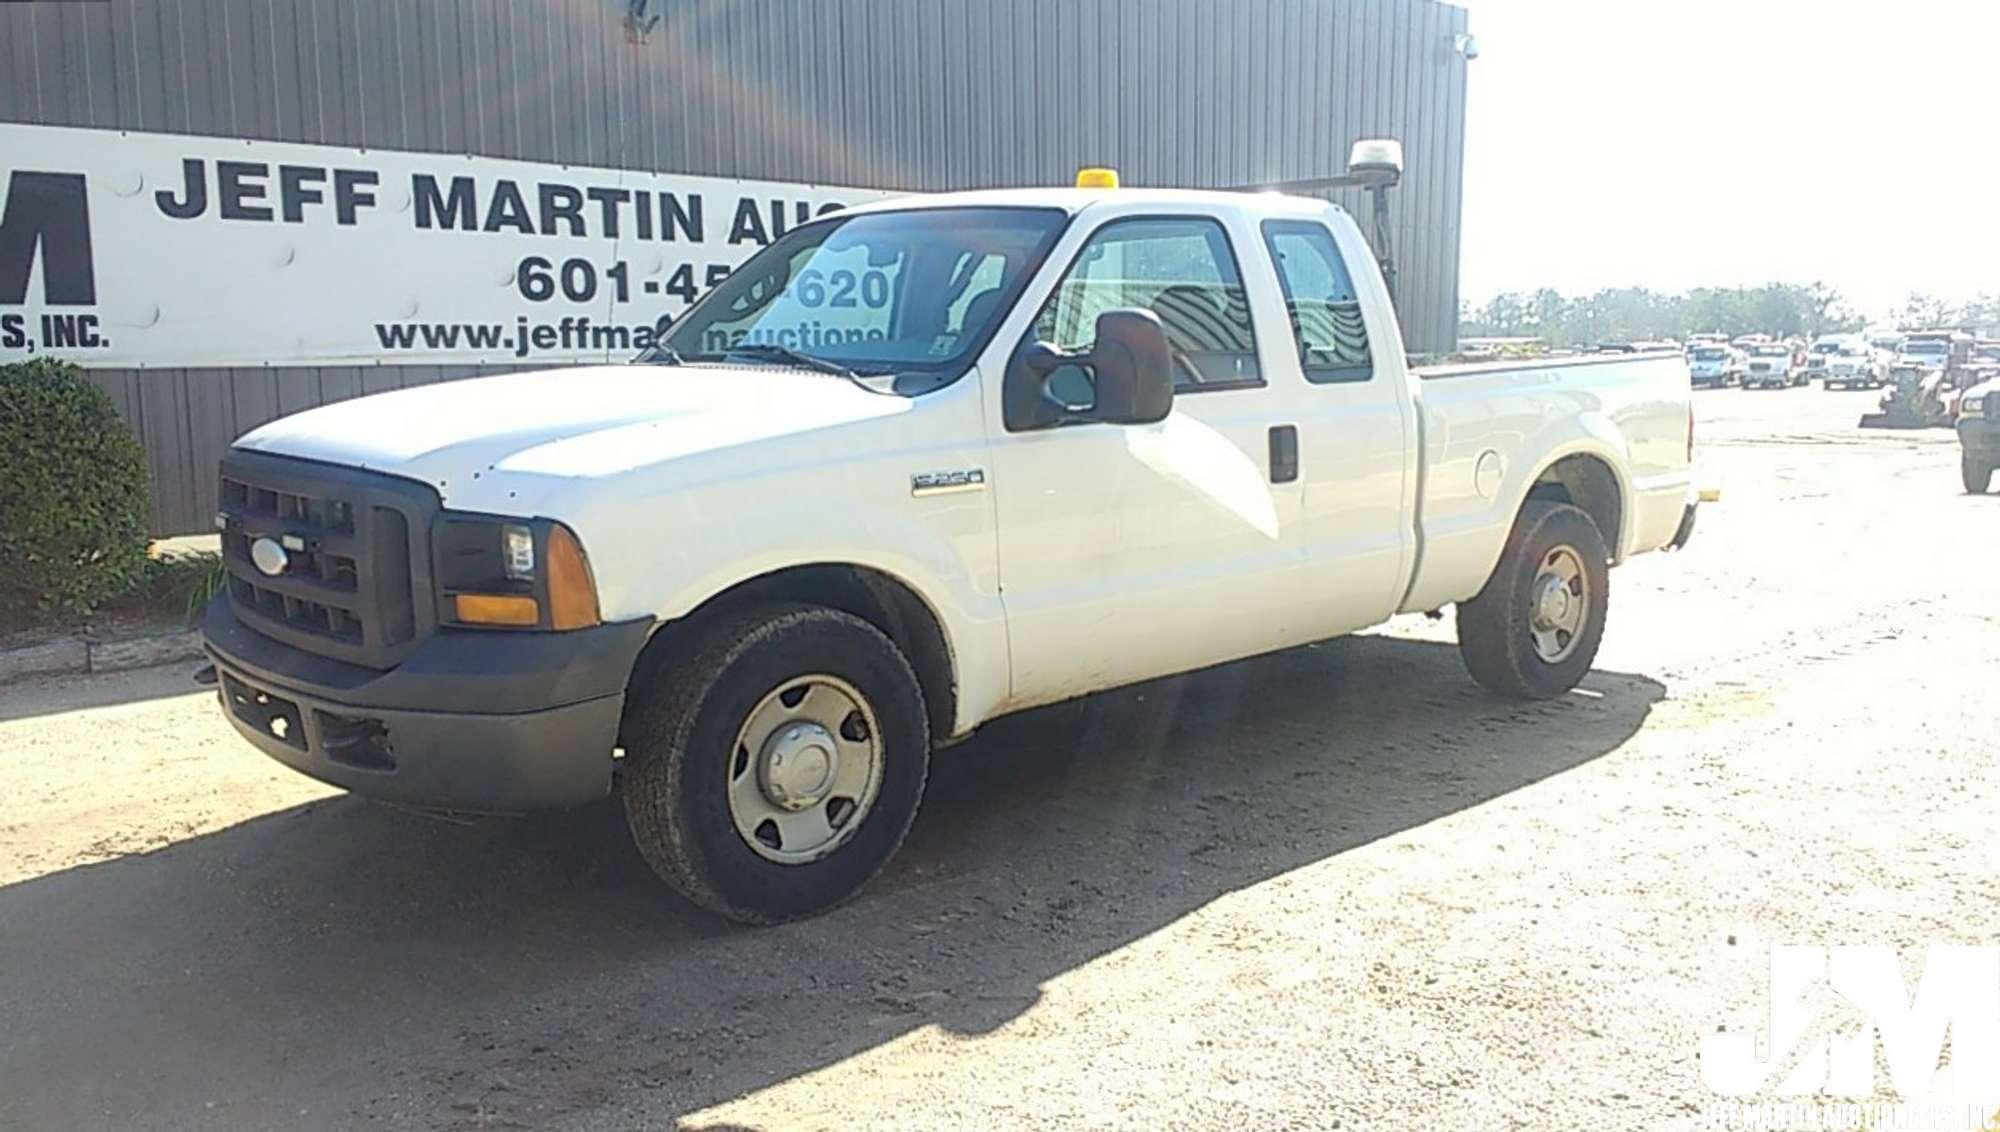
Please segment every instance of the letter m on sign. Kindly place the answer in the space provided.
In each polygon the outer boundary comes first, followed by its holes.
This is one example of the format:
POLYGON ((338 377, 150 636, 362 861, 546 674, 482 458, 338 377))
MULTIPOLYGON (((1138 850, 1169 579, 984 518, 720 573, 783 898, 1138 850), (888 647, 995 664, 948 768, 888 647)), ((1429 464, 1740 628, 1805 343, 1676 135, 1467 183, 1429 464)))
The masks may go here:
POLYGON ((0 212, 0 305, 24 305, 37 251, 42 259, 43 301, 50 305, 93 305, 96 301, 92 247, 85 177, 81 174, 26 171, 14 171, 9 178, 4 210, 0 212))

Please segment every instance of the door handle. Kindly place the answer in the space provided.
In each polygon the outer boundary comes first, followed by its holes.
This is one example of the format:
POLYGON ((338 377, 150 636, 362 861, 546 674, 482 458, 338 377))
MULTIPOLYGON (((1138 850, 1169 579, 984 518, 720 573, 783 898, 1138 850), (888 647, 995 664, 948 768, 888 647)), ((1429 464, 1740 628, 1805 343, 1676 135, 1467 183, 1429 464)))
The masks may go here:
POLYGON ((1275 484, 1294 482, 1297 478, 1299 470, 1297 430, 1295 425, 1287 424, 1270 427, 1268 435, 1270 481, 1275 484))

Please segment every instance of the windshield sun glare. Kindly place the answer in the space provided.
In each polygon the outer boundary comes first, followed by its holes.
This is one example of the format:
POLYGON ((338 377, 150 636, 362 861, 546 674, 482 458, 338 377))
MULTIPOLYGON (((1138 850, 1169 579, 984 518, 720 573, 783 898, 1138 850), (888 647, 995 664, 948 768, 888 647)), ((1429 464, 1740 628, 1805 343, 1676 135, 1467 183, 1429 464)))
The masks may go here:
POLYGON ((970 207, 861 213, 828 218, 794 229, 736 269, 714 292, 680 319, 664 338, 665 347, 686 361, 821 362, 870 376, 921 372, 935 375, 965 366, 986 340, 1061 231, 1067 215, 1060 210, 1022 207, 970 207))

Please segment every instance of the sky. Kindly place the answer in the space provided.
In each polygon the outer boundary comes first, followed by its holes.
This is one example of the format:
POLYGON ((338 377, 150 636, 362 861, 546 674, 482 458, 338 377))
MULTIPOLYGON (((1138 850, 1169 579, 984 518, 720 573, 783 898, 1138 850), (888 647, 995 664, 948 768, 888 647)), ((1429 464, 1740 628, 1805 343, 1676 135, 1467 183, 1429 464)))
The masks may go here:
POLYGON ((2000 0, 1457 0, 1468 12, 1481 55, 1469 64, 1462 297, 1477 306, 1498 291, 1553 287, 1570 295, 1623 285, 1665 290, 1825 280, 1871 318, 1885 315, 1915 289, 1957 298, 2000 291, 2000 0))

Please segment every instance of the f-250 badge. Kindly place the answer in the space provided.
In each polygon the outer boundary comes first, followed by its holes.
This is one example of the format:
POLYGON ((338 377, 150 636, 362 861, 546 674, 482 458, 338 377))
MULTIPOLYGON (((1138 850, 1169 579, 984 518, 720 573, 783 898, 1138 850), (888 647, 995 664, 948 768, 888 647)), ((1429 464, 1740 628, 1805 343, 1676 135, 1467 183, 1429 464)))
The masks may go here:
POLYGON ((971 469, 918 473, 911 476, 911 495, 924 496, 951 493, 983 490, 986 482, 984 469, 971 469))

